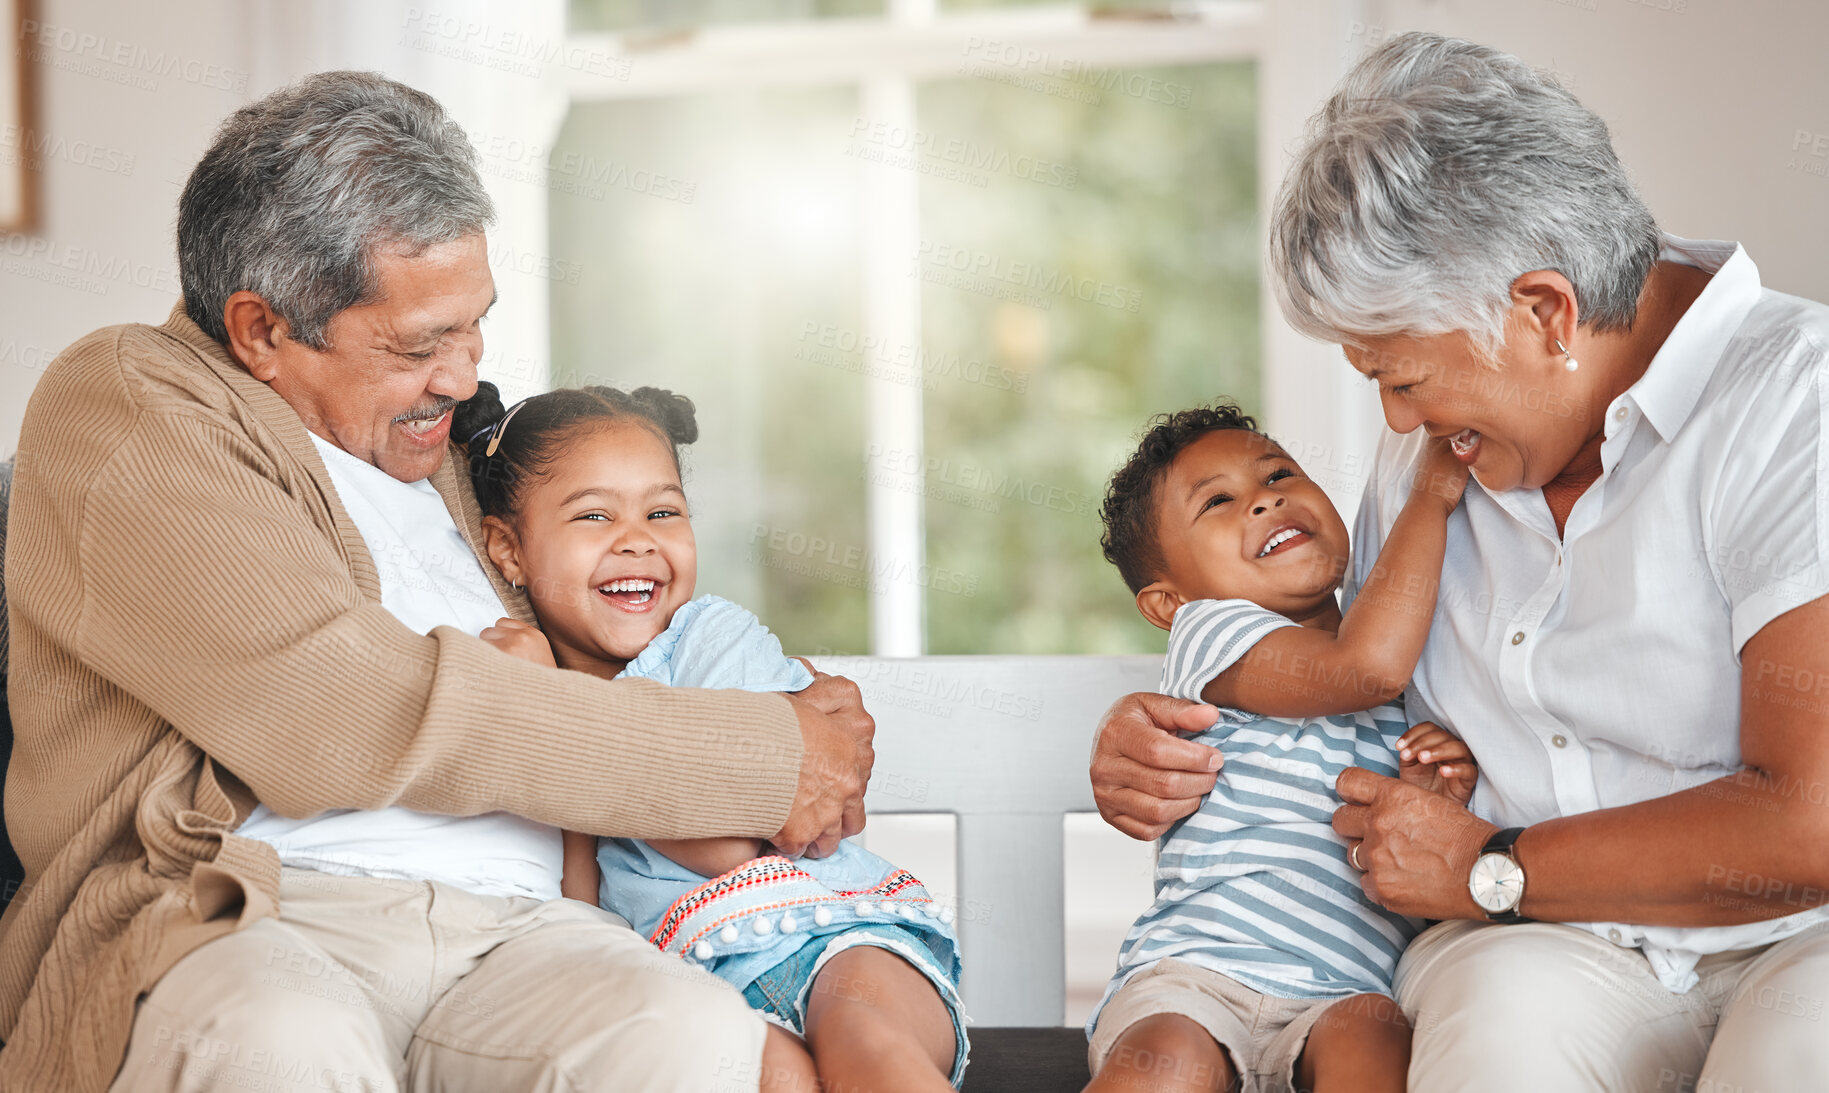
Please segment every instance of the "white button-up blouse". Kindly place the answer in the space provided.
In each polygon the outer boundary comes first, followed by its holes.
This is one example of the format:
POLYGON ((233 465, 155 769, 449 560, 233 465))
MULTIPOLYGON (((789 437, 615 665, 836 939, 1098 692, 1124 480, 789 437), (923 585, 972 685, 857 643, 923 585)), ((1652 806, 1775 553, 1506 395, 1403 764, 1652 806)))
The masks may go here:
MULTIPOLYGON (((1764 289, 1751 260, 1737 244, 1666 238, 1661 256, 1714 274, 1636 384, 1605 408, 1602 475, 1574 506, 1561 537, 1540 490, 1487 491, 1473 482, 1450 520, 1442 587, 1430 636, 1406 698, 1409 721, 1435 720, 1466 740, 1482 768, 1471 810, 1505 828, 1655 798, 1738 772, 1741 672, 1763 673, 1769 686, 1798 689, 1776 665, 1741 665, 1741 647, 1770 620, 1829 592, 1829 456, 1823 423, 1829 414, 1829 307, 1764 289)), ((1688 991, 1699 956, 1774 942, 1829 915, 1825 906, 1782 918, 1728 927, 1683 928, 1615 923, 1579 924, 1618 944, 1641 947, 1668 989, 1688 991)), ((1427 437, 1420 430, 1382 438, 1357 523, 1350 593, 1365 577, 1407 496, 1409 476, 1427 437)), ((1496 371, 1489 388, 1470 397, 1529 399, 1529 392, 1496 371)), ((1798 697, 1829 707, 1828 679, 1811 682, 1798 697)), ((1825 786, 1780 787, 1820 799, 1825 786)), ((1567 403, 1544 405, 1544 413, 1575 412, 1567 403)))

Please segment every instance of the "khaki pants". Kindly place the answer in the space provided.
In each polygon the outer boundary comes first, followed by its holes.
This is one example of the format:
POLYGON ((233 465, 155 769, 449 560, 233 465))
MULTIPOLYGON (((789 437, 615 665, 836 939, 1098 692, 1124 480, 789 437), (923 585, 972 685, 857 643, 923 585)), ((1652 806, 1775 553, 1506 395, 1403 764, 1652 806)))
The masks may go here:
POLYGON ((1684 995, 1663 988, 1638 950, 1618 947, 1584 930, 1556 924, 1497 925, 1455 920, 1432 927, 1413 941, 1396 970, 1395 994, 1415 1027, 1409 1088, 1414 1093, 1445 1093, 1473 1089, 1489 1093, 1584 1093, 1776 1093, 1829 1088, 1829 924, 1765 947, 1705 957, 1697 969, 1701 982, 1684 995))
POLYGON ((756 1089, 766 1025, 728 984, 655 949, 610 914, 574 901, 482 896, 440 884, 346 877, 289 868, 282 871, 279 916, 208 944, 181 959, 138 1004, 128 1055, 111 1091, 418 1091, 600 1090, 714 1093, 756 1089))

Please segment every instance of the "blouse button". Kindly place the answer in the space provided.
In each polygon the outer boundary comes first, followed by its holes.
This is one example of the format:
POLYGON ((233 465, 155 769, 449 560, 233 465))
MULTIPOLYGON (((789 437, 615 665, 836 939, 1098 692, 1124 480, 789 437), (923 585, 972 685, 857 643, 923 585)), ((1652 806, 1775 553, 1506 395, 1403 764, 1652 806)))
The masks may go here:
POLYGON ((1511 639, 1511 644, 1516 645, 1521 644, 1525 637, 1525 634, 1521 631, 1514 633, 1511 639))
POLYGON ((1614 416, 1616 421, 1624 422, 1628 415, 1628 409, 1623 406, 1616 409, 1614 416))
POLYGON ((1621 932, 1616 928, 1608 930, 1608 936, 1610 940, 1617 944, 1622 942, 1623 938, 1621 932))
POLYGON ((1558 734, 1552 737, 1552 742, 1555 747, 1562 748, 1566 746, 1567 742, 1565 736, 1558 734))

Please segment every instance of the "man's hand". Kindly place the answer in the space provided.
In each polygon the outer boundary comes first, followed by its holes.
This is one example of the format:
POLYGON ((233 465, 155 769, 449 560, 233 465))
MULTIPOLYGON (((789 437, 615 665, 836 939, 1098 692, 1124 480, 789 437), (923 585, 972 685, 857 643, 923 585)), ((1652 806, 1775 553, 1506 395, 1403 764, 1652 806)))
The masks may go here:
POLYGON ((1363 869, 1362 886, 1367 898, 1397 913, 1432 919, 1485 918, 1467 890, 1471 868, 1486 840, 1499 829, 1442 795, 1353 766, 1340 773, 1336 788, 1344 804, 1335 811, 1332 827, 1351 844, 1358 841, 1357 862, 1363 869))
POLYGON ((1463 806, 1468 804, 1478 779, 1478 769, 1471 752, 1465 742, 1433 722, 1423 722, 1409 729, 1397 742, 1400 780, 1446 797, 1463 806))
POLYGON ((540 630, 521 621, 504 616, 493 625, 482 630, 478 636, 499 650, 528 661, 550 667, 557 667, 549 642, 540 630))
POLYGON ((770 840, 778 852, 786 856, 821 858, 834 853, 841 839, 860 832, 864 826, 864 795, 874 763, 874 720, 864 709, 858 687, 851 680, 814 671, 815 681, 802 691, 788 695, 799 718, 803 741, 803 756, 794 805, 785 826, 770 840))
POLYGON ((1176 737, 1174 733, 1203 731, 1214 723, 1219 713, 1215 707, 1154 693, 1135 693, 1120 699, 1108 710, 1099 727, 1090 766, 1091 783, 1101 816, 1112 826, 1136 839, 1157 839, 1178 820, 1194 812, 1214 785, 1223 759, 1217 749, 1176 737))

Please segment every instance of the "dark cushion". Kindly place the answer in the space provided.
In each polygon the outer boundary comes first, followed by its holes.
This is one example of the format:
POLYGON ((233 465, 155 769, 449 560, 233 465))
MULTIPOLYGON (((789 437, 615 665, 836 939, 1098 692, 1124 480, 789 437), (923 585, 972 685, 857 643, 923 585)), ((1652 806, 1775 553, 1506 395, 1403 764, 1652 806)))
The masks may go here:
MULTIPOLYGON (((0 462, 0 817, 3 817, 5 772, 12 752, 13 734, 6 692, 7 686, 9 646, 4 585, 5 528, 13 474, 13 461, 0 462)), ((0 825, 0 908, 16 895, 23 881, 23 867, 0 825)))
POLYGON ((1087 1039, 1082 1027, 1052 1028, 975 1028, 970 1030, 971 1049, 963 1087, 964 1093, 1078 1093, 1090 1080, 1087 1062, 1087 1039))
POLYGON ((5 679, 8 673, 9 637, 9 624, 7 619, 4 580, 4 569, 7 511, 9 506, 14 466, 14 461, 10 459, 0 463, 0 696, 3 696, 5 679))

